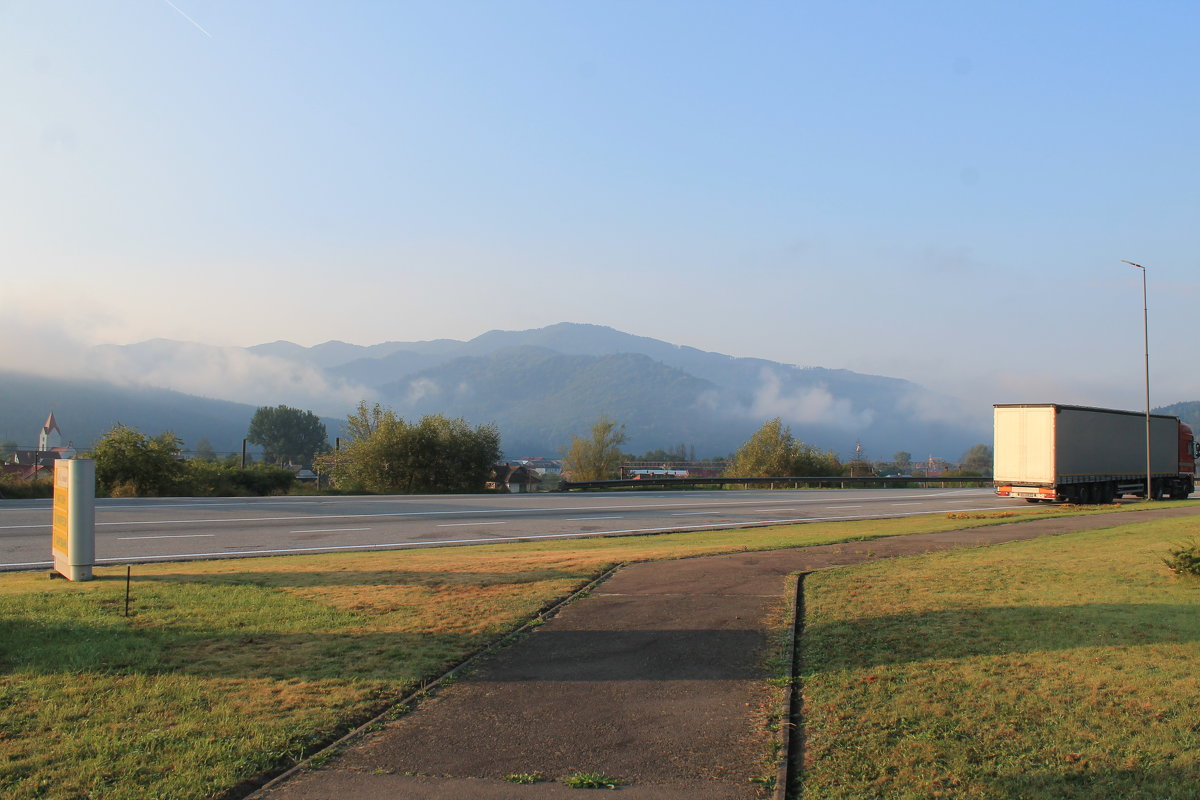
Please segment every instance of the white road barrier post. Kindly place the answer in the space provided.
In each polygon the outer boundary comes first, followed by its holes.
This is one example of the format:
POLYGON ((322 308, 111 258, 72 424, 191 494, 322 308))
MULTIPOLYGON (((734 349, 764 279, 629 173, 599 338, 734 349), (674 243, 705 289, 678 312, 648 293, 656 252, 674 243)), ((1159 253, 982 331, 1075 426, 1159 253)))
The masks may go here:
POLYGON ((95 461, 87 459, 60 459, 55 461, 52 542, 54 569, 71 581, 92 580, 95 557, 95 461))

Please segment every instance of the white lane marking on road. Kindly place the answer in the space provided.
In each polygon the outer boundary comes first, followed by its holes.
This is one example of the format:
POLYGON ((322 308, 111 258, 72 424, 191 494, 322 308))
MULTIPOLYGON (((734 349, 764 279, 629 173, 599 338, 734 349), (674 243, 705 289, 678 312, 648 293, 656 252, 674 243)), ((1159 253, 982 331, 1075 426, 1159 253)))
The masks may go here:
POLYGON ((191 538, 195 538, 214 537, 216 534, 188 534, 184 535, 157 535, 147 536, 125 537, 116 537, 121 541, 135 540, 162 539, 191 538))
POLYGON ((198 508, 233 507, 246 507, 255 505, 247 502, 231 502, 229 503, 179 503, 171 504, 163 503, 159 504, 123 505, 111 505, 98 503, 95 508, 98 511, 137 509, 138 510, 150 510, 168 508, 198 508))
POLYGON ((451 523, 439 524, 435 527, 453 527, 472 526, 508 524, 507 522, 501 521, 479 521, 481 522, 451 523))
POLYGON ((610 515, 603 516, 584 517, 574 518, 567 518, 563 521, 574 521, 597 520, 622 519, 625 517, 610 515))
MULTIPOLYGON (((846 509, 862 508, 862 505, 844 505, 840 506, 828 506, 824 508, 831 510, 846 509)), ((913 506, 918 503, 912 503, 913 506)))
POLYGON ((293 530, 288 532, 293 534, 302 533, 338 532, 351 531, 362 531, 371 530, 371 527, 352 527, 348 528, 316 529, 309 529, 293 530))
POLYGON ((675 512, 668 515, 671 516, 690 516, 713 515, 720 515, 720 512, 675 512))
MULTIPOLYGON (((728 522, 716 524, 599 531, 564 534, 531 534, 507 537, 484 537, 468 539, 350 545, 272 549, 249 551, 256 555, 281 555, 297 553, 404 548, 413 548, 443 545, 476 544, 543 539, 570 539, 611 535, 720 529, 730 527, 728 522)), ((786 520, 766 520, 748 523, 739 523, 737 527, 771 526, 789 522, 795 523, 917 516, 937 512, 911 512, 905 513, 799 518, 786 520)), ((228 556, 231 551, 219 551, 152 556, 141 556, 121 558, 97 558, 96 563, 117 563, 228 556)), ((1011 509, 1013 505, 1008 505, 960 509, 964 511, 981 511, 1011 509)), ((22 564, 0 564, 0 568, 9 568, 22 566, 40 566, 52 562, 31 562, 22 564)))
POLYGON ((919 505, 922 503, 914 502, 908 502, 906 503, 891 503, 890 506, 906 506, 919 505))
MULTIPOLYGON (((96 522, 96 526, 184 524, 225 524, 232 523, 377 518, 491 514, 550 514, 586 511, 603 511, 615 508, 635 510, 703 505, 731 507, 773 502, 759 498, 752 500, 709 503, 679 502, 655 504, 588 506, 564 509, 556 508, 535 508, 393 512, 374 514, 299 515, 275 517, 219 518, 96 522)), ((873 499, 884 500, 922 498, 942 498, 948 495, 961 495, 966 493, 993 494, 975 489, 958 489, 939 492, 891 497, 881 496, 873 499)), ((806 499, 793 497, 774 501, 780 504, 804 504, 828 502, 829 497, 806 499)), ((50 529, 52 524, 0 526, 0 530, 21 529, 50 529)), ((612 500, 625 500, 623 496, 612 500)), ((376 502, 396 502, 380 500, 376 502)), ((29 509, 11 509, 15 511, 29 509)))

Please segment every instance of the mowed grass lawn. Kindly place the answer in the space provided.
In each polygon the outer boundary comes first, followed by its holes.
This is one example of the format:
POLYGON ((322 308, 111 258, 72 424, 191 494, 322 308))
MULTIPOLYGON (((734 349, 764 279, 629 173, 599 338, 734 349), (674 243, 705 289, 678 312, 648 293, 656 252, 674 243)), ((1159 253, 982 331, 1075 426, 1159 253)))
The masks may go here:
MULTIPOLYGON (((284 769, 315 747, 358 724, 536 614, 539 610, 618 562, 795 546, 1008 522, 994 515, 969 519, 942 516, 639 537, 422 550, 140 565, 133 567, 131 615, 124 616, 125 568, 100 568, 94 582, 71 584, 39 573, 0 574, 0 798, 211 798, 255 777, 284 769)), ((1061 513, 1033 507, 1019 514, 1061 513)))
POLYGON ((806 628, 802 638, 806 768, 803 783, 804 798, 1144 798, 1200 798, 1200 577, 1176 577, 1160 562, 1171 546, 1200 534, 1194 517, 891 561, 815 574, 806 580, 806 628))

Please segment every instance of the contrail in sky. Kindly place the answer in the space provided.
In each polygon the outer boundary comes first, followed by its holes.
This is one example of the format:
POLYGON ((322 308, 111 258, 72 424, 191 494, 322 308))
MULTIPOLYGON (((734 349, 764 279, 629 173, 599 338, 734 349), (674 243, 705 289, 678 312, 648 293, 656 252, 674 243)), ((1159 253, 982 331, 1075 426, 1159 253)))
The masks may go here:
POLYGON ((212 38, 212 35, 193 19, 183 11, 170 0, 164 0, 164 2, 176 11, 200 31, 210 38, 212 38))

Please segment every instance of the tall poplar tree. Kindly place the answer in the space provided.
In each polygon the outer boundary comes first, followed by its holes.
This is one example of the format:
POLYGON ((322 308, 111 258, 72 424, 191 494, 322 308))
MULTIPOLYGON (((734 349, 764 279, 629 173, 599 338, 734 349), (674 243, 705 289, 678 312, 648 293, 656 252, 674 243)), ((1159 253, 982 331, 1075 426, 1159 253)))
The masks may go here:
POLYGON ((575 437, 563 459, 563 472, 570 475, 571 481, 590 481, 616 479, 623 456, 620 447, 627 439, 623 426, 603 416, 592 426, 590 438, 575 437))

